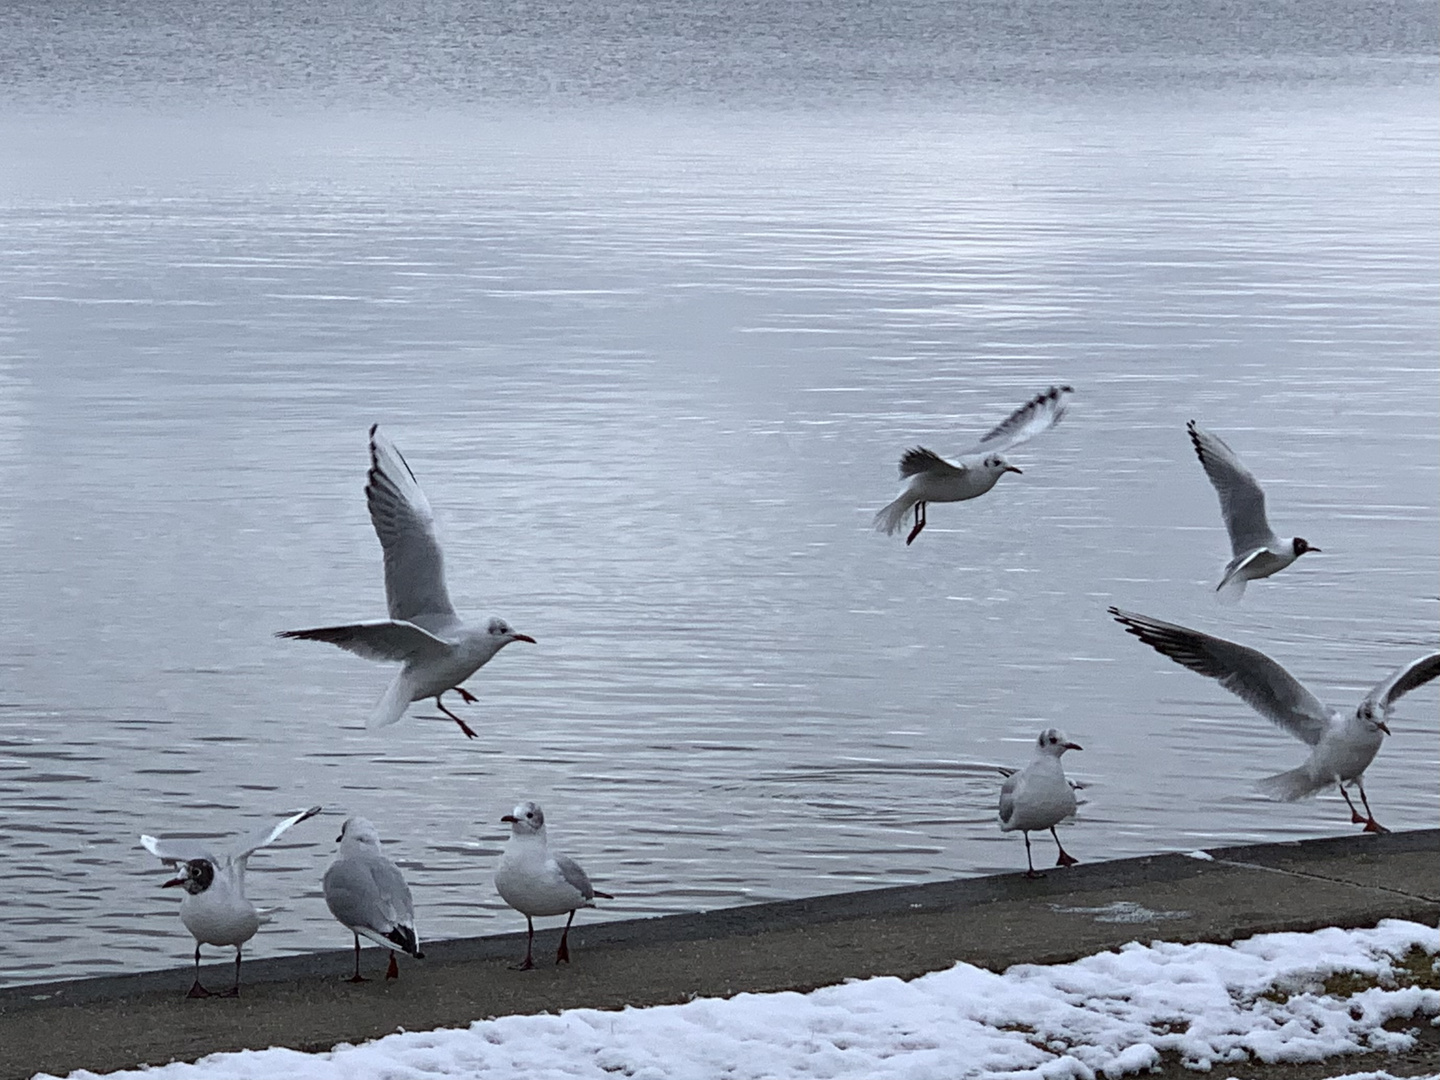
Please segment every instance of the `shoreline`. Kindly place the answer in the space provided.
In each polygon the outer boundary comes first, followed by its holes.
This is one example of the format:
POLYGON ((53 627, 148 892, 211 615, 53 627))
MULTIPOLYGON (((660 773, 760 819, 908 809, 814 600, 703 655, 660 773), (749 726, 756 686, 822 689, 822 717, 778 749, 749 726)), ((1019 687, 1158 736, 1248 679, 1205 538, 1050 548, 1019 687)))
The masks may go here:
MULTIPOLYGON (((382 950, 364 949, 361 967, 373 980, 357 986, 344 981, 354 962, 351 948, 245 962, 240 999, 185 1000, 190 967, 0 988, 0 1077, 29 1077, 36 1072, 102 1071, 202 1057, 215 1052, 276 1046, 312 1051, 407 1030, 460 1027, 482 1018, 584 1007, 608 1009, 680 1002, 696 997, 810 988, 879 975, 913 977, 963 961, 998 971, 1016 963, 1062 963, 1138 940, 1227 942, 1259 933, 1373 925, 1386 917, 1436 924, 1440 910, 1440 829, 1210 849, 1208 859, 1172 853, 1081 865, 1030 881, 1019 873, 883 888, 693 913, 574 926, 571 931, 572 965, 517 972, 508 969, 523 951, 524 932, 426 943, 425 961, 403 960, 400 980, 381 982, 382 950)), ((537 928, 536 955, 546 957, 558 938, 559 919, 537 928)), ((226 985, 232 967, 225 961, 206 965, 202 977, 226 985)))

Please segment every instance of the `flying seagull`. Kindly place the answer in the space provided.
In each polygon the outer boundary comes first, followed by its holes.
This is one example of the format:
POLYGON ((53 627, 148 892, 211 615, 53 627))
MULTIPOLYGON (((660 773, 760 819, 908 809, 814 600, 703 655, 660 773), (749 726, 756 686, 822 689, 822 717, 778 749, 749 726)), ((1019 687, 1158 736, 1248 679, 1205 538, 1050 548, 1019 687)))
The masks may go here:
POLYGON ((972 499, 987 493, 1006 472, 1022 473, 1005 459, 1003 451, 1023 443, 1058 423, 1066 412, 1067 400, 1073 389, 1069 386, 1053 386, 1032 399, 951 462, 921 446, 907 450, 899 462, 900 478, 908 482, 900 495, 875 515, 874 527, 888 535, 897 533, 913 506, 915 522, 906 539, 907 546, 915 540, 926 525, 926 507, 928 502, 954 502, 972 499))
POLYGON ((397 722, 411 702, 433 697, 439 710, 455 722, 468 738, 477 734, 442 702, 443 693, 454 689, 467 703, 478 700, 460 685, 506 645, 515 641, 534 643, 536 639, 513 629, 504 619, 493 617, 478 623, 464 624, 454 610, 445 582, 443 560, 430 505, 402 454, 374 425, 370 430, 370 467, 365 491, 371 519, 383 549, 389 618, 334 626, 278 632, 277 637, 328 642, 368 659, 402 663, 402 667, 369 717, 368 726, 377 729, 397 722))

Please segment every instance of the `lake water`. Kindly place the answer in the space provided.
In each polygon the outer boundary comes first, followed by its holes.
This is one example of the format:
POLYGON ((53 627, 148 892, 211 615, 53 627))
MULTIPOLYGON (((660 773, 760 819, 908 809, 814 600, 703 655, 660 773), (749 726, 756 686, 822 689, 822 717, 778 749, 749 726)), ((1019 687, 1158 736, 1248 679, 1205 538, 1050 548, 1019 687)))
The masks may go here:
MULTIPOLYGON (((1340 798, 1272 805, 1250 785, 1303 759, 1305 749, 1223 691, 1129 639, 1104 613, 1111 602, 1260 646, 1336 706, 1350 707, 1391 668, 1437 645, 1440 481, 1436 26, 1432 4, 764 4, 310 4, 7 5, 0 17, 0 893, 6 913, 0 983, 183 965, 193 948, 138 834, 227 837, 314 802, 328 811, 253 860, 251 898, 282 909, 246 955, 348 947, 317 889, 344 814, 373 817, 413 886, 424 939, 520 929, 490 885, 507 811, 522 797, 543 803, 555 842, 617 898, 582 922, 1024 868, 1023 844, 996 829, 997 764, 1023 764, 1037 730, 1057 724, 1087 749, 1066 758, 1086 800, 1064 843, 1082 861, 1349 831, 1340 798), (382 733, 362 727, 391 670, 273 631, 384 614, 379 552, 362 500, 366 427, 379 421, 404 451, 438 513, 457 607, 505 617, 540 643, 511 646, 472 680, 474 743, 425 705, 382 733), (907 445, 955 451, 1055 381, 1077 388, 1069 418, 1010 456, 1024 470, 975 503, 936 506, 914 547, 870 530, 907 445), (1267 485, 1274 524, 1325 549, 1222 609, 1210 591, 1229 553, 1215 501, 1183 430, 1192 417, 1229 440, 1267 485)), ((1376 815, 1394 829, 1436 823, 1437 687, 1407 697, 1366 780, 1376 815)))

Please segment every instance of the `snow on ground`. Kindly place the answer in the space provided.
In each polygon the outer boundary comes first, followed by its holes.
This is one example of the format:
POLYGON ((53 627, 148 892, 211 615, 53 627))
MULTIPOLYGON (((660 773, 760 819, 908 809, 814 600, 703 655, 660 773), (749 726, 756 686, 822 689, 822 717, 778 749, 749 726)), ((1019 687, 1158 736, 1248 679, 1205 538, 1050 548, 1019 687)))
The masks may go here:
POLYGON ((607 1080, 808 1080, 852 1077, 870 1080, 933 1080, 937 1077, 1080 1078, 1143 1071, 1169 1050, 1199 1070, 1239 1061, 1306 1062, 1355 1051, 1409 1049, 1414 1038, 1382 1029, 1384 1020, 1414 1016, 1416 1026, 1440 1013, 1440 990, 1370 987, 1348 998, 1326 996, 1319 983, 1330 973, 1348 971, 1385 981, 1399 958, 1415 945, 1433 957, 1440 949, 1440 932, 1416 923, 1388 919, 1375 929, 1262 935, 1227 945, 1136 944, 1060 966, 1018 965, 999 975, 963 963, 908 982, 891 977, 856 980, 812 992, 757 994, 614 1012, 587 1009, 476 1022, 467 1029, 398 1034, 359 1046, 343 1044, 322 1055, 279 1049, 213 1055, 198 1062, 110 1075, 155 1080, 429 1080, 452 1077, 607 1080))

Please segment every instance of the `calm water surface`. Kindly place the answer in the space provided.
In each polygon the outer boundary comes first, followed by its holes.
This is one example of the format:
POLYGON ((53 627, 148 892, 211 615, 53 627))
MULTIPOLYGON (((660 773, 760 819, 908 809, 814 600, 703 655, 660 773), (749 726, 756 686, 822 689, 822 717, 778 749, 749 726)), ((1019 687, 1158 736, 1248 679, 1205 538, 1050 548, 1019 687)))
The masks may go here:
MULTIPOLYGON (((192 949, 139 832, 223 838, 317 801, 328 813, 254 859, 250 895, 281 910, 247 955, 348 946, 317 892, 344 814, 373 817, 413 887, 428 939, 518 929, 489 882, 508 809, 522 797, 544 804, 554 838, 618 898, 588 921, 1018 869, 1023 845, 994 826, 999 764, 1023 764, 1037 730, 1058 724, 1087 749, 1066 760, 1086 799, 1065 845, 1083 860, 1346 831, 1338 796, 1290 806, 1261 801, 1250 784, 1302 760, 1303 748, 1212 684, 1145 650, 1105 617, 1111 602, 1261 646, 1335 705, 1350 706, 1395 665, 1436 646, 1440 503, 1433 10, 1404 4, 1366 22, 1343 6, 1153 9, 1134 19, 1077 4, 965 13, 956 5, 790 5, 708 17, 678 6, 536 7, 512 26, 468 22, 476 6, 355 7, 347 19, 298 3, 243 15, 203 5, 49 15, 40 5, 11 5, 0 41, 0 483, 0 983, 183 964, 192 949), (505 617, 540 643, 510 647, 472 681, 474 743, 424 705, 383 733, 362 726, 390 670, 273 631, 384 613, 379 551, 364 508, 365 428, 378 420, 405 452, 439 516, 457 607, 505 617), (914 548, 870 531, 906 445, 956 451, 1033 393, 1062 380, 1078 391, 1066 423, 1011 455, 1025 471, 974 504, 937 506, 914 548), (1228 552, 1214 497, 1183 432, 1192 417, 1228 438, 1267 485, 1275 526, 1324 548, 1227 610, 1209 594, 1228 552)), ((1395 829, 1435 823, 1437 691, 1406 698, 1366 784, 1379 817, 1395 829)))

